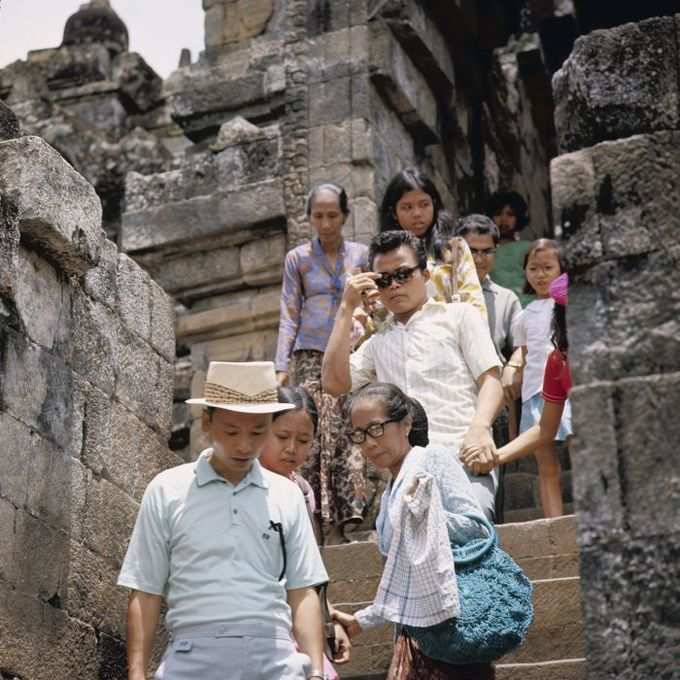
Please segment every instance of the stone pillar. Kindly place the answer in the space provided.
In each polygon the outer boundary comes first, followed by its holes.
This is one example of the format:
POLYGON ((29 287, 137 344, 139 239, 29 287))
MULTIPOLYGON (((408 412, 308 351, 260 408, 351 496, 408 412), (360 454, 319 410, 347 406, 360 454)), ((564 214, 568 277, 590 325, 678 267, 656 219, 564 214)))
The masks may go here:
POLYGON ((114 585, 145 485, 156 473, 179 462, 167 446, 172 410, 174 343, 173 310, 165 293, 131 260, 103 237, 101 205, 93 187, 40 137, 21 137, 0 142, 0 455, 0 676, 36 680, 84 680, 125 677, 124 624, 127 595, 114 585))
POLYGON ((680 452, 677 443, 680 437, 680 266, 680 55, 678 49, 679 15, 595 31, 577 40, 573 53, 555 77, 556 124, 563 154, 553 161, 551 169, 555 217, 561 220, 572 281, 569 312, 570 358, 575 385, 572 395, 576 437, 572 450, 573 477, 581 556, 581 579, 586 626, 589 679, 643 680, 678 677, 680 640, 680 452))

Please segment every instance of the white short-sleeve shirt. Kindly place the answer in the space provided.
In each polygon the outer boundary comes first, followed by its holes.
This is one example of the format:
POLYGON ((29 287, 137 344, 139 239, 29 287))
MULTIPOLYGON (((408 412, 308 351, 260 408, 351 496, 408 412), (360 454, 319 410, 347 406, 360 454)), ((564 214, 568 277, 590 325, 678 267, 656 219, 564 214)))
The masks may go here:
POLYGON ((552 298, 534 300, 518 315, 513 325, 512 330, 515 346, 527 346, 526 362, 523 373, 522 392, 522 401, 525 402, 542 390, 544 371, 548 356, 554 348, 551 342, 551 327, 554 304, 552 298))
POLYGON ((395 384, 408 395, 420 401, 428 416, 430 444, 459 448, 474 416, 478 394, 477 379, 485 372, 500 365, 487 322, 472 305, 465 303, 449 303, 437 302, 430 299, 404 324, 398 323, 390 316, 383 326, 350 356, 350 368, 353 391, 366 383, 378 381, 395 384))
POLYGON ((208 459, 209 448, 193 463, 179 466, 158 474, 146 489, 127 553, 118 580, 118 585, 165 597, 168 607, 166 625, 172 632, 191 625, 208 625, 216 623, 282 625, 291 628, 291 612, 286 600, 287 590, 314 586, 329 581, 317 546, 302 494, 292 481, 263 469, 256 460, 247 476, 236 487, 216 473, 208 459), (279 580, 284 564, 280 536, 271 523, 280 524, 284 535, 287 559, 284 578, 279 580))

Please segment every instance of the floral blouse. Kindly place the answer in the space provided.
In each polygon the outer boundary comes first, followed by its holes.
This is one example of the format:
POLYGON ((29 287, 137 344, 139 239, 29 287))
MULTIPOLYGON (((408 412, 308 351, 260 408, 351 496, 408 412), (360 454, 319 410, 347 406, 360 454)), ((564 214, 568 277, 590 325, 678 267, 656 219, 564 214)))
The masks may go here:
POLYGON ((280 321, 275 366, 277 371, 287 371, 289 360, 293 352, 302 349, 324 352, 333 326, 343 291, 346 275, 365 270, 367 264, 368 248, 363 244, 343 240, 338 251, 334 268, 332 267, 317 237, 311 241, 291 250, 285 257, 280 308, 280 321))
POLYGON ((456 279, 458 300, 453 300, 452 296, 451 273, 453 265, 448 263, 436 263, 433 258, 428 260, 428 267, 431 273, 430 284, 427 289, 431 297, 438 301, 448 302, 459 301, 471 304, 486 318, 487 312, 482 289, 477 274, 473 257, 466 241, 461 238, 457 238, 458 250, 458 262, 456 279))

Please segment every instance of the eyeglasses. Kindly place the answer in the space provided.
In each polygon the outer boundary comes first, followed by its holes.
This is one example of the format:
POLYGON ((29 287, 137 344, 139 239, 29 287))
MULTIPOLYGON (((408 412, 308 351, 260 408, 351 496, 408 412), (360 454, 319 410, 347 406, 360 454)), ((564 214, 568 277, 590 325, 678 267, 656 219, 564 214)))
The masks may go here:
POLYGON ((373 423, 366 428, 365 429, 357 428, 350 432, 349 437, 354 444, 361 444, 365 442, 367 434, 369 435, 374 439, 382 437, 384 433, 384 426, 389 423, 398 422, 402 419, 390 419, 379 423, 373 423))
POLYGON ((383 289, 390 287, 393 281, 395 281, 400 284, 404 284, 411 279, 415 271, 420 268, 416 266, 414 267, 403 267, 398 269, 392 273, 381 273, 379 278, 375 280, 375 283, 378 288, 383 289))
POLYGON ((496 248, 479 249, 470 248, 470 251, 473 257, 473 258, 477 256, 490 257, 496 253, 496 248))

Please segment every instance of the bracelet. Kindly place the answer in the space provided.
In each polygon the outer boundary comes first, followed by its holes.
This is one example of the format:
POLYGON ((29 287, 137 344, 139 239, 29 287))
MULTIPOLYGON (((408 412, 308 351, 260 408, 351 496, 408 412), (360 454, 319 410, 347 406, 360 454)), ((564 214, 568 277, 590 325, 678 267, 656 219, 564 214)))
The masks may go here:
POLYGON ((507 367, 507 366, 519 369, 523 369, 524 367, 523 365, 512 362, 508 362, 504 365, 507 367))
POLYGON ((325 674, 316 672, 311 674, 307 676, 307 680, 312 680, 310 679, 316 678, 320 680, 326 680, 326 676, 325 674))

